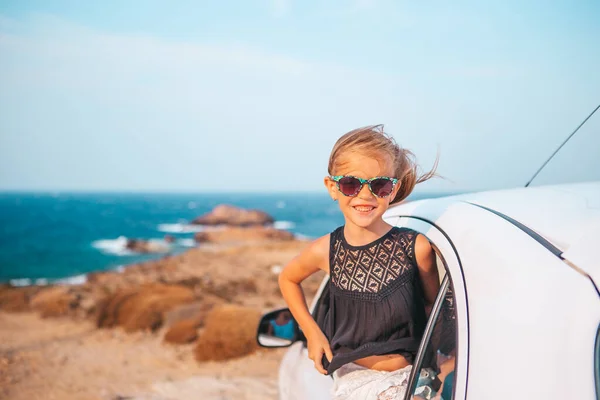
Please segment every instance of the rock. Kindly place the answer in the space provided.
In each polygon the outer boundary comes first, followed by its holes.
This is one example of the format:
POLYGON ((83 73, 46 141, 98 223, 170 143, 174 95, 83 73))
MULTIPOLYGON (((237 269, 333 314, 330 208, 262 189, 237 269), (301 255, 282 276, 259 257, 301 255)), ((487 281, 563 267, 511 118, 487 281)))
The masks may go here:
POLYGON ((0 309, 9 312, 23 312, 30 311, 30 298, 41 289, 37 286, 15 287, 8 285, 4 285, 0 291, 0 309))
POLYGON ((166 243, 162 243, 157 241, 137 239, 132 239, 127 239, 126 248, 132 251, 140 253, 165 253, 169 251, 170 247, 166 243))
POLYGON ((194 294, 191 289, 177 285, 148 284, 139 288, 121 290, 113 295, 109 295, 98 304, 96 323, 98 327, 108 327, 121 326, 128 332, 143 330, 149 330, 154 331, 163 325, 165 313, 179 305, 194 301, 194 294))
POLYGON ((171 235, 165 235, 163 239, 166 243, 173 243, 175 242, 175 238, 171 235))
POLYGON ((294 235, 287 231, 276 229, 272 227, 256 226, 244 228, 238 227, 233 227, 217 230, 208 230, 196 233, 194 237, 197 242, 221 243, 232 242, 262 241, 269 240, 289 241, 294 239, 294 235))
POLYGON ((187 319, 178 322, 172 325, 166 333, 164 337, 164 341, 169 343, 176 344, 183 344, 190 343, 197 339, 197 331, 200 326, 201 322, 199 319, 187 319))
POLYGON ((246 278, 244 279, 227 281, 212 288, 213 293, 226 301, 230 302, 237 297, 245 297, 242 295, 255 294, 258 292, 258 288, 256 282, 254 278, 246 278))
POLYGON ((67 315, 73 309, 77 308, 79 301, 78 297, 74 294, 69 292, 69 288, 62 286, 55 286, 42 289, 30 299, 31 308, 40 313, 42 318, 53 317, 58 317, 67 315))
POLYGON ((220 361, 245 356, 257 350, 256 333, 261 314, 258 310, 246 307, 231 305, 215 307, 207 316, 204 331, 198 340, 195 349, 195 358, 199 361, 206 361, 211 360, 220 361))
POLYGON ((221 304, 223 300, 214 296, 209 299, 202 299, 202 301, 198 301, 191 303, 177 306, 165 313, 164 324, 166 327, 170 327, 182 321, 193 319, 199 321, 198 327, 202 327, 204 324, 206 316, 216 304, 221 304))
POLYGON ((272 224, 274 220, 271 216, 264 212, 257 210, 248 210, 228 205, 219 205, 210 212, 195 219, 191 222, 192 224, 209 225, 251 226, 272 224))

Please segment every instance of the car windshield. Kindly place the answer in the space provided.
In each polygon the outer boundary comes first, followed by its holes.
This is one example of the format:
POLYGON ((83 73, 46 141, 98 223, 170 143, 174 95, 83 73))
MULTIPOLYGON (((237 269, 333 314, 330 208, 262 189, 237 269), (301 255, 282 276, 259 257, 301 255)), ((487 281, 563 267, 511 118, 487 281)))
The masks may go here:
MULTIPOLYGON (((596 108, 596 112, 589 118, 571 138, 554 156, 531 182, 530 186, 596 181, 600 181, 600 109, 596 108)), ((561 144, 557 144, 557 148, 561 144)))

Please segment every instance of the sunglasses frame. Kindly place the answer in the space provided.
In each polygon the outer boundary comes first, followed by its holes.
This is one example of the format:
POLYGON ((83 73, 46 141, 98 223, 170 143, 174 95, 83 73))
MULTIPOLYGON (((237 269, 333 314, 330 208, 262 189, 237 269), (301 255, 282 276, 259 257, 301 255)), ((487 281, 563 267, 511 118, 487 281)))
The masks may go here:
POLYGON ((392 194, 385 196, 379 196, 373 192, 373 190, 371 186, 371 182, 378 179, 386 179, 391 181, 393 185, 391 190, 393 191, 395 187, 398 182, 398 179, 385 176, 379 176, 369 179, 365 179, 350 175, 339 175, 337 176, 330 176, 329 178, 335 182, 340 193, 347 197, 354 197, 358 195, 362 189, 365 183, 366 183, 371 193, 376 197, 381 198, 385 198, 390 196, 392 194), (354 194, 350 195, 344 194, 340 188, 339 181, 343 178, 354 178, 358 180, 361 184, 358 190, 354 194))

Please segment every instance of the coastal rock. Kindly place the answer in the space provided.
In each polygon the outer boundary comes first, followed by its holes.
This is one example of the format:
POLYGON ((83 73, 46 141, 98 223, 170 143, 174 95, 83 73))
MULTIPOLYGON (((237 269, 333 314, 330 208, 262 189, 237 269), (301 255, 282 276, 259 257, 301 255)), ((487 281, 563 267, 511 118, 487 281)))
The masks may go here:
POLYGON ((150 240, 134 239, 131 238, 127 239, 126 248, 132 251, 140 253, 164 253, 169 252, 170 248, 168 244, 150 240))
POLYGON ((197 339, 198 335, 197 331, 201 324, 201 320, 197 319, 186 319, 178 322, 172 325, 166 333, 164 337, 164 341, 168 343, 177 344, 183 344, 190 343, 197 339))
POLYGON ((221 304, 224 302, 221 298, 214 296, 203 296, 202 300, 187 304, 177 306, 165 313, 164 324, 166 327, 170 327, 182 321, 194 319, 199 322, 199 327, 203 326, 207 315, 216 304, 221 304))
POLYGON ((98 304, 96 323, 98 327, 107 327, 122 326, 125 331, 130 332, 141 330, 149 330, 154 331, 163 325, 165 313, 176 306, 194 301, 194 293, 191 289, 177 285, 149 284, 135 289, 127 289, 119 291, 113 295, 109 295, 98 304))
POLYGON ((225 243, 273 240, 288 241, 294 239, 294 235, 287 231, 276 229, 272 227, 258 226, 244 228, 238 227, 233 227, 217 230, 209 230, 196 233, 194 237, 196 242, 225 243))
POLYGON ((35 286, 15 287, 8 285, 3 285, 0 289, 0 309, 9 312, 23 312, 30 311, 30 299, 41 289, 35 286))
POLYGON ((258 225, 265 225, 273 223, 274 220, 271 216, 264 212, 259 210, 249 210, 227 205, 219 205, 210 212, 195 219, 191 222, 192 224, 207 225, 251 226, 258 225))
POLYGON ((210 360, 219 361, 241 357, 250 354, 259 348, 256 342, 256 330, 262 314, 257 310, 252 308, 233 305, 225 305, 214 308, 207 317, 204 331, 198 340, 194 351, 196 360, 201 361, 206 361, 210 360))
POLYGON ((55 286, 42 289, 30 299, 30 304, 32 309, 40 313, 42 318, 66 316, 71 311, 78 307, 79 303, 79 298, 66 287, 62 286, 55 286))

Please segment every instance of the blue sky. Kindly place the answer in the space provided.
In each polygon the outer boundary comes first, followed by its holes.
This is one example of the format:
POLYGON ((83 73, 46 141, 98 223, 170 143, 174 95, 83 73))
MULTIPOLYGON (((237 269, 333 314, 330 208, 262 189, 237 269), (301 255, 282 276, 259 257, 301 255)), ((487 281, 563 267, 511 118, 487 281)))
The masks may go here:
MULTIPOLYGON (((359 126, 382 123, 400 144, 414 151, 425 170, 440 152, 440 174, 446 177, 425 184, 422 190, 473 190, 523 185, 564 138, 600 103, 600 4, 596 1, 445 1, 323 0, 319 1, 255 0, 233 2, 183 1, 0 1, 0 190, 254 191, 321 190, 330 149, 339 135, 359 126)), ((588 133, 583 148, 600 148, 600 135, 588 133)), ((552 177, 568 180, 565 168, 558 167, 552 177)), ((580 164, 578 171, 595 171, 594 167, 580 164)))

